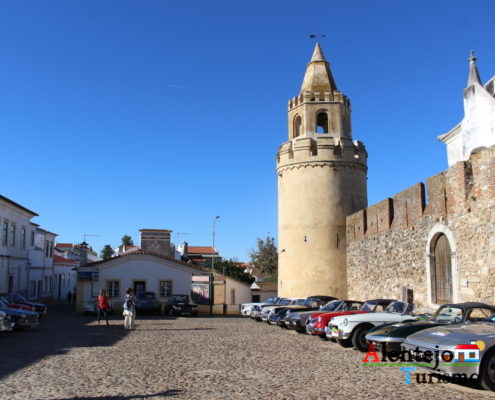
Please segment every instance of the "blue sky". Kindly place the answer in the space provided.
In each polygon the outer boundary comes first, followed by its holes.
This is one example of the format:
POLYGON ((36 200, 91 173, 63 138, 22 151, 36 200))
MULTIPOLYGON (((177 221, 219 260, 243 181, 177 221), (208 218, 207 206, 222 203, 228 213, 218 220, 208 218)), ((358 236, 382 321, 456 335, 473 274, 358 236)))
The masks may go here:
POLYGON ((0 1, 0 110, 1 160, 0 193, 41 214, 35 221, 59 235, 59 242, 80 242, 84 233, 101 235, 89 241, 99 251, 104 244, 118 245, 122 235, 129 234, 137 241, 139 228, 164 228, 174 230, 173 240, 186 240, 192 245, 210 245, 212 220, 218 214, 216 245, 223 256, 247 260, 247 253, 259 237, 277 233, 277 203, 275 157, 278 146, 287 139, 287 101, 298 93, 315 42, 307 37, 318 29, 327 36, 320 41, 339 89, 351 99, 353 110, 353 137, 365 143, 369 154, 368 192, 371 205, 447 168, 445 148, 435 137, 449 130, 463 118, 462 93, 467 77, 469 50, 475 49, 483 82, 495 74, 492 28, 495 2, 442 0, 390 1, 272 1, 66 0, 0 1))

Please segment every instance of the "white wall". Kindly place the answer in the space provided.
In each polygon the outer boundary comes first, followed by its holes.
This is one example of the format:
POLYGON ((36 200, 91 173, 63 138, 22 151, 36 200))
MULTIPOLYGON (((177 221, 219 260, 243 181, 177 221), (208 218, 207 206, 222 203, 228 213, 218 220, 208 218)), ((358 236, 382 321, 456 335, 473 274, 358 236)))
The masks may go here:
POLYGON ((247 303, 251 302, 251 289, 249 284, 240 282, 236 280, 227 277, 226 281, 226 285, 225 302, 227 305, 227 314, 240 314, 240 304, 247 303), (233 303, 232 301, 232 290, 236 291, 235 292, 235 298, 233 303))
POLYGON ((0 293, 4 293, 8 291, 9 287, 9 275, 13 281, 13 291, 26 293, 28 283, 27 279, 28 273, 28 252, 31 248, 31 234, 32 226, 30 220, 33 215, 5 201, 0 199, 0 293), (8 222, 8 242, 5 246, 3 239, 3 228, 4 222, 8 222), (11 242, 11 227, 13 223, 15 226, 15 242, 13 246, 11 242), (25 243, 22 239, 22 229, 25 228, 25 243))
POLYGON ((86 280, 80 282, 83 289, 83 296, 82 301, 86 301, 92 296, 97 296, 100 290, 106 288, 108 280, 115 280, 119 281, 119 293, 117 297, 110 299, 115 308, 119 308, 124 300, 125 293, 125 289, 134 286, 134 280, 146 281, 146 291, 151 291, 156 293, 159 299, 165 301, 167 298, 160 298, 159 287, 159 280, 166 280, 172 281, 172 294, 185 294, 190 295, 192 288, 192 276, 196 271, 188 267, 149 255, 135 254, 119 257, 121 258, 112 259, 105 263, 97 265, 98 273, 98 281, 92 281, 86 280))

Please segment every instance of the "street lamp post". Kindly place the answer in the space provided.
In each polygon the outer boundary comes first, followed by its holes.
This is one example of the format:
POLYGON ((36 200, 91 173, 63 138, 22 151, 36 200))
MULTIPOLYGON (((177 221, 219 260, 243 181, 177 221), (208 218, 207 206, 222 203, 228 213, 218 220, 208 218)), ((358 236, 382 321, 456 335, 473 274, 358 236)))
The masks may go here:
POLYGON ((212 240, 212 248, 213 246, 212 253, 212 262, 211 267, 212 271, 214 270, 214 266, 215 254, 214 255, 215 249, 215 232, 216 220, 220 218, 220 216, 216 216, 213 221, 212 240))
POLYGON ((211 264, 210 283, 210 314, 212 314, 212 308, 214 303, 213 294, 213 277, 215 254, 214 255, 215 249, 215 230, 216 220, 220 218, 220 216, 216 216, 213 221, 212 238, 212 260, 211 264))

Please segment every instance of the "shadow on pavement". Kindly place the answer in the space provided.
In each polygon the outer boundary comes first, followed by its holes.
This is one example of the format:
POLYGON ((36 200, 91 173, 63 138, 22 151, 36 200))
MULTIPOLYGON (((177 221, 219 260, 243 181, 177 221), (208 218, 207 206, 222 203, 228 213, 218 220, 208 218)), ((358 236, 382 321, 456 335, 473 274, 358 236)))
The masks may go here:
POLYGON ((150 399, 160 397, 166 397, 173 396, 177 395, 183 391, 179 390, 171 389, 173 390, 166 390, 166 391, 153 394, 145 395, 141 394, 137 395, 122 396, 124 395, 112 396, 82 397, 61 398, 53 399, 54 400, 121 400, 144 399, 150 399))
POLYGON ((1 379, 46 357, 65 353, 72 348, 102 346, 111 346, 126 336, 130 332, 123 328, 120 318, 111 318, 111 325, 107 327, 104 323, 100 326, 87 324, 96 320, 94 318, 83 317, 75 313, 73 308, 69 306, 50 306, 48 315, 43 317, 37 327, 21 332, 14 331, 0 335, 1 354, 0 359, 0 379, 1 379))

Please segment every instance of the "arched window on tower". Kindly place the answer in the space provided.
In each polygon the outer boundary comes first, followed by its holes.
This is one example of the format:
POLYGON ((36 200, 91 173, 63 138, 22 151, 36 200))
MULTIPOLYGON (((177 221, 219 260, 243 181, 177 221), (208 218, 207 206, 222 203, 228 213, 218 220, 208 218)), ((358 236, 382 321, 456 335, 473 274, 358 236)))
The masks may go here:
POLYGON ((301 132, 302 121, 301 116, 297 115, 294 119, 293 134, 293 138, 300 136, 301 132))
POLYGON ((328 116, 326 112, 324 111, 320 111, 317 113, 316 124, 316 133, 328 133, 328 116))

